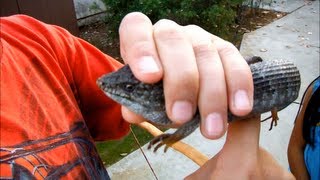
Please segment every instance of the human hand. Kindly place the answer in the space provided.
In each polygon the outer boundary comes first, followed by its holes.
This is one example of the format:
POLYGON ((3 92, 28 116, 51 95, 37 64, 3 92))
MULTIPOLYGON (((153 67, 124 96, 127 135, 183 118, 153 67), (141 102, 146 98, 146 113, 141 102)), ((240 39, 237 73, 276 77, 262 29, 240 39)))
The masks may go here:
MULTIPOLYGON (((154 83, 163 78, 166 109, 169 118, 176 124, 180 125, 190 120, 194 114, 198 106, 201 116, 201 131, 204 136, 211 139, 215 139, 220 137, 225 133, 227 126, 227 114, 228 108, 234 114, 240 116, 245 115, 251 111, 253 102, 253 85, 251 72, 249 67, 237 49, 230 43, 222 39, 207 32, 201 28, 195 25, 181 26, 170 20, 160 20, 156 24, 152 25, 151 21, 143 13, 129 13, 122 21, 119 30, 121 55, 123 59, 130 67, 137 78, 146 83, 154 83)), ((131 123, 137 123, 143 121, 142 117, 123 107, 122 112, 124 118, 131 123)))
POLYGON ((225 145, 224 146, 221 151, 195 172, 187 177, 185 178, 188 180, 199 179, 203 180, 210 179, 226 179, 224 180, 233 179, 271 179, 269 180, 278 179, 289 180, 295 179, 293 175, 279 165, 279 163, 273 158, 271 154, 259 146, 260 118, 256 117, 245 121, 237 121, 230 124, 225 145))

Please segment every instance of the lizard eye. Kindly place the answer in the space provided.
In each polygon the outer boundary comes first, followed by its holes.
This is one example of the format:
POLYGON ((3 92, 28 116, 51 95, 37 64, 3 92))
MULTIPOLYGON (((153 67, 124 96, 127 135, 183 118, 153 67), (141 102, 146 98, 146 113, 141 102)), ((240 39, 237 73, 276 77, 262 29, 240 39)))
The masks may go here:
POLYGON ((133 92, 134 88, 134 86, 130 84, 126 84, 125 83, 124 88, 127 92, 133 92))

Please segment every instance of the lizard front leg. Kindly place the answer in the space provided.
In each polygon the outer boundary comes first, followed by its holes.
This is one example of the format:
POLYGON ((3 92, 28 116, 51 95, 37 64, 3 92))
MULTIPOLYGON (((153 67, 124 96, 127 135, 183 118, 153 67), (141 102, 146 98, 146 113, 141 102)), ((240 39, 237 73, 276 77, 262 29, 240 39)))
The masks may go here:
POLYGON ((154 149, 154 153, 155 152, 162 146, 165 145, 164 153, 165 152, 166 152, 169 147, 170 146, 176 142, 182 139, 192 133, 195 129, 199 127, 200 121, 200 114, 197 112, 193 119, 183 125, 172 134, 168 133, 165 133, 156 137, 152 140, 150 142, 148 148, 149 149, 154 145, 156 145, 154 149))
POLYGON ((271 124, 269 130, 269 131, 272 130, 274 124, 275 127, 276 125, 277 127, 277 122, 279 119, 278 115, 278 111, 277 108, 273 108, 271 111, 271 115, 272 119, 271 124))

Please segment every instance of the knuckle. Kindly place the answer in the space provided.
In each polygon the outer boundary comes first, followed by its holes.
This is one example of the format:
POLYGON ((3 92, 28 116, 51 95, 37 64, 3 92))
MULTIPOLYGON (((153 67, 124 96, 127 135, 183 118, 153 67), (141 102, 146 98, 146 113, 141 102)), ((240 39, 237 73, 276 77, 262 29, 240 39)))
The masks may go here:
POLYGON ((155 38, 162 41, 171 40, 182 39, 184 38, 183 34, 179 25, 174 22, 170 20, 169 20, 164 19, 157 22, 154 27, 154 34, 155 38))
MULTIPOLYGON (((220 112, 226 112, 228 106, 227 99, 226 90, 223 88, 218 88, 210 89, 210 87, 207 87, 207 90, 200 90, 199 101, 199 108, 203 110, 202 113, 204 114, 215 111, 220 112)), ((199 88, 204 88, 202 87, 201 87, 199 88)))
MULTIPOLYGON (((197 96, 199 88, 199 86, 197 82, 199 81, 198 78, 198 77, 195 73, 190 71, 186 71, 180 79, 180 86, 184 89, 191 92, 194 99, 197 96)), ((188 96, 188 94, 185 95, 188 96)))
POLYGON ((182 70, 181 76, 183 77, 180 77, 186 80, 184 81, 188 81, 188 79, 193 82, 196 81, 197 83, 198 79, 198 71, 197 73, 196 69, 192 68, 184 68, 186 69, 182 70))
POLYGON ((184 26, 186 29, 193 31, 202 31, 204 30, 200 27, 196 25, 192 24, 184 26))
POLYGON ((156 28, 157 27, 159 26, 160 27, 170 26, 177 25, 174 21, 167 19, 162 19, 158 21, 155 23, 156 28))
POLYGON ((184 30, 188 32, 192 33, 192 35, 193 35, 197 34, 198 37, 198 34, 199 34, 207 38, 209 42, 210 41, 211 43, 211 34, 201 27, 197 25, 191 24, 189 25, 183 26, 184 30))
POLYGON ((198 92, 199 88, 198 79, 198 74, 193 71, 189 70, 185 70, 177 74, 172 74, 171 76, 167 77, 165 75, 165 87, 167 87, 172 90, 170 91, 173 95, 174 96, 184 97, 188 97, 191 99, 196 99, 198 92))
POLYGON ((209 33, 205 31, 205 30, 198 26, 193 24, 191 25, 187 25, 182 27, 184 32, 188 35, 188 37, 194 45, 195 44, 196 44, 203 41, 206 42, 211 42, 211 39, 209 33))
POLYGON ((193 47, 195 55, 198 61, 207 60, 207 59, 212 57, 213 55, 213 48, 211 44, 210 43, 202 42, 204 43, 200 43, 193 46, 195 47, 193 47))
MULTIPOLYGON (((211 98, 216 99, 216 97, 219 97, 220 101, 218 102, 220 103, 216 105, 222 104, 220 105, 224 107, 224 108, 227 107, 227 100, 226 95, 227 97, 226 88, 223 86, 217 86, 219 87, 215 87, 211 89, 211 91, 213 95, 213 97, 211 98)), ((210 89, 209 90, 210 92, 210 89)))
POLYGON ((238 52, 237 48, 231 43, 227 41, 224 41, 224 48, 221 49, 221 53, 227 56, 230 55, 232 55, 238 52))

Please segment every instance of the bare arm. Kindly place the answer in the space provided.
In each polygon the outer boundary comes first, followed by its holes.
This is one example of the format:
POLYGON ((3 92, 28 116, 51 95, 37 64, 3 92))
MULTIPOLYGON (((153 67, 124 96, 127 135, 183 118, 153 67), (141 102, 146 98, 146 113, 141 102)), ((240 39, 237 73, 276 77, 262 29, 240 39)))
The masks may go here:
POLYGON ((236 121, 230 124, 228 130, 227 139, 225 144, 221 151, 195 172, 187 177, 186 180, 201 179, 271 179, 269 180, 278 179, 290 180, 295 178, 275 160, 270 153, 259 146, 260 120, 259 116, 251 119, 247 119, 244 121, 236 121))
POLYGON ((305 140, 303 138, 303 119, 304 115, 307 105, 308 104, 312 94, 312 87, 314 86, 310 86, 310 87, 307 91, 304 99, 303 99, 301 111, 300 111, 296 120, 295 125, 292 132, 288 148, 288 159, 291 171, 298 180, 307 180, 309 179, 309 175, 307 171, 304 159, 304 151, 306 144, 305 140))

